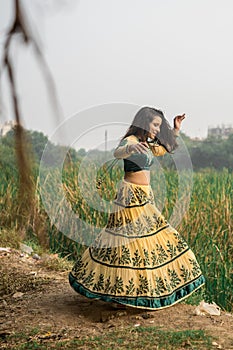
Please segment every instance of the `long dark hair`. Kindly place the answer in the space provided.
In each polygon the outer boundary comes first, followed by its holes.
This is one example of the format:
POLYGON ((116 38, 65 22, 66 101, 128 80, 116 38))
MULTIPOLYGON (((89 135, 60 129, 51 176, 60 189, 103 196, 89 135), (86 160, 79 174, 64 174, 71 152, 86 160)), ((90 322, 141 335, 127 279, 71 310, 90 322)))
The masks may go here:
POLYGON ((131 124, 126 133, 122 138, 123 139, 128 136, 133 135, 137 136, 140 140, 140 141, 144 142, 147 140, 149 133, 149 124, 153 121, 154 117, 158 116, 162 119, 162 123, 160 129, 160 133, 156 137, 154 141, 161 145, 170 153, 177 148, 178 145, 172 129, 161 110, 150 107, 142 107, 136 114, 131 124))

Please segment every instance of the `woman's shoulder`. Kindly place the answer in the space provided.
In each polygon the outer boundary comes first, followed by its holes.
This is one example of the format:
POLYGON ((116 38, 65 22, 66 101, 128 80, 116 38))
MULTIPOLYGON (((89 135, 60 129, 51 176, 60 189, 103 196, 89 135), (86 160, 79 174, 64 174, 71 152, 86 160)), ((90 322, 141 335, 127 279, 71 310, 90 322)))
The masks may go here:
POLYGON ((117 147, 126 146, 128 144, 135 144, 139 142, 138 138, 134 135, 130 135, 128 136, 127 136, 120 140, 119 146, 117 147))
POLYGON ((134 142, 139 142, 139 140, 137 136, 133 135, 130 135, 122 139, 122 142, 124 140, 134 142))

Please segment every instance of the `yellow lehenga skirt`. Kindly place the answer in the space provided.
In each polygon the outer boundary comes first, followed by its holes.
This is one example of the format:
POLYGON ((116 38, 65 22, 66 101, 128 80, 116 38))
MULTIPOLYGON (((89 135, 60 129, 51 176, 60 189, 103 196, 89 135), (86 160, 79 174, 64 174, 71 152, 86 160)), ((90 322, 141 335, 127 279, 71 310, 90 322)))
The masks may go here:
POLYGON ((114 203, 114 209, 110 215, 106 226, 99 234, 93 245, 86 250, 82 256, 78 259, 69 275, 69 281, 74 290, 87 297, 103 300, 109 302, 115 302, 134 307, 153 310, 169 307, 187 297, 203 285, 205 281, 194 254, 185 241, 175 229, 171 227, 155 206, 153 193, 150 185, 138 185, 122 180, 119 187, 114 203))

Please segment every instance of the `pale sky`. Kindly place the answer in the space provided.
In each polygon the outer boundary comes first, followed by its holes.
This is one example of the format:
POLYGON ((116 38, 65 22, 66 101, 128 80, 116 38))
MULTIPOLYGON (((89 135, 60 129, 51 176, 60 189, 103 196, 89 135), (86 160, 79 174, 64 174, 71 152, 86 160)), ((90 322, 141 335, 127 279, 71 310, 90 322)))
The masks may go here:
MULTIPOLYGON (((36 28, 34 33, 39 40, 43 52, 52 73, 56 86, 62 112, 61 119, 66 120, 77 114, 75 129, 77 126, 77 139, 96 124, 105 124, 101 130, 101 134, 94 132, 91 137, 98 143, 102 143, 106 123, 127 123, 111 133, 112 124, 109 128, 110 138, 120 137, 140 107, 147 105, 162 109, 170 123, 175 115, 187 113, 181 129, 190 137, 206 137, 208 126, 218 126, 224 124, 233 124, 233 47, 232 43, 233 23, 233 0, 68 0, 24 0, 23 3, 32 28, 36 28), (82 113, 88 110, 93 123, 88 123, 82 113), (99 112, 102 105, 107 106, 107 116, 103 117, 99 112)), ((48 136, 52 135, 59 124, 50 106, 44 78, 32 50, 15 44, 12 50, 16 64, 18 93, 21 101, 21 110, 26 128, 42 131, 48 136)), ((2 35, 9 25, 12 17, 12 0, 0 0, 0 30, 2 35)), ((0 115, 1 121, 12 119, 12 112, 5 75, 0 83, 4 99, 4 108, 0 115)), ((83 138, 79 145, 89 149, 88 141, 83 138)), ((0 55, 2 56, 3 35, 0 37, 0 55)))

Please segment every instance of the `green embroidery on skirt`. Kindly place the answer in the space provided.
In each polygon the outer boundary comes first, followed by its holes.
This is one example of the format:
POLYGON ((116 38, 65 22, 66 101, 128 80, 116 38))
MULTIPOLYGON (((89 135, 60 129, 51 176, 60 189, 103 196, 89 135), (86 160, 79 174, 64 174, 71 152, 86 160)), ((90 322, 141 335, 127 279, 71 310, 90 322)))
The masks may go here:
POLYGON ((181 269, 181 273, 180 275, 183 279, 185 283, 189 280, 190 280, 191 275, 189 270, 186 268, 185 267, 183 264, 181 268, 180 271, 181 269))
POLYGON ((126 295, 133 295, 135 292, 135 285, 132 277, 129 281, 129 283, 130 284, 126 285, 126 295))

